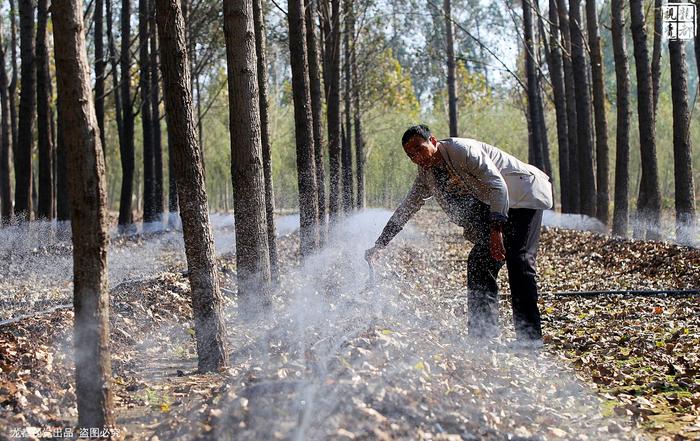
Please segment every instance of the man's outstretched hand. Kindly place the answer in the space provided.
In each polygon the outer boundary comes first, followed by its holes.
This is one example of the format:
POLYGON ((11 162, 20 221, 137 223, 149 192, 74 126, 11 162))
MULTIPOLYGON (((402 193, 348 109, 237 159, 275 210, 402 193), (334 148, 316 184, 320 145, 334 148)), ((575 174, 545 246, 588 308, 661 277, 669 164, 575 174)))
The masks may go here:
POLYGON ((490 235, 490 254, 492 258, 498 261, 502 261, 506 259, 505 253, 506 253, 504 245, 502 233, 500 228, 491 228, 490 235))
POLYGON ((369 262, 373 261, 376 257, 379 251, 383 249, 384 248, 378 245, 376 245, 371 248, 366 250, 365 253, 365 260, 369 262))

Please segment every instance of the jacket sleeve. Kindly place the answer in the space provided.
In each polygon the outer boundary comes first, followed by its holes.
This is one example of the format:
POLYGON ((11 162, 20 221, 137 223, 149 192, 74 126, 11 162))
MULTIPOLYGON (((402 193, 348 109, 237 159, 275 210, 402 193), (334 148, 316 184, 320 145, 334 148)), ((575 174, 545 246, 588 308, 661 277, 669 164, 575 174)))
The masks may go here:
POLYGON ((479 188, 475 189, 478 194, 483 195, 483 202, 490 206, 490 220, 500 222, 506 221, 509 208, 509 202, 508 189, 505 180, 497 167, 489 156, 487 150, 480 145, 476 146, 467 146, 463 154, 458 156, 464 160, 454 163, 457 172, 461 174, 464 182, 476 182, 479 188))
POLYGON ((411 188, 406 196, 395 211, 387 223, 378 239, 376 240, 375 244, 384 247, 400 232, 408 221, 424 204, 424 199, 431 196, 430 191, 425 181, 424 172, 419 172, 411 188))

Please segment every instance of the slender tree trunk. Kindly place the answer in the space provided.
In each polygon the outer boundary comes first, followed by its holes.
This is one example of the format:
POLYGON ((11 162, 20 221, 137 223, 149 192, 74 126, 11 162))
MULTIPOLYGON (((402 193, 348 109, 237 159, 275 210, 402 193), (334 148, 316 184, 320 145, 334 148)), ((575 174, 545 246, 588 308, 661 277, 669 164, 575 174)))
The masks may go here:
POLYGON ((624 0, 612 0, 612 40, 615 60, 617 108, 616 149, 615 172, 615 188, 613 222, 613 234, 626 237, 628 228, 629 194, 629 149, 630 115, 629 103, 630 95, 630 85, 625 32, 624 11, 624 0))
POLYGON ((656 119, 658 101, 660 84, 661 68, 661 48, 663 29, 663 0, 654 0, 654 26, 653 47, 651 67, 654 120, 656 119))
POLYGON ((306 34, 309 62, 309 79, 311 98, 314 138, 314 152, 318 193, 319 233, 319 239, 321 243, 325 243, 327 232, 325 178, 325 173, 323 160, 324 154, 323 125, 323 112, 321 78, 320 67, 319 46, 316 35, 317 0, 305 0, 305 14, 306 34))
POLYGON ((444 0, 443 4, 444 8, 446 40, 447 64, 448 107, 449 109, 449 129, 451 137, 458 137, 457 105, 456 82, 456 67, 454 51, 454 45, 453 26, 451 10, 451 0, 444 0))
POLYGON ((139 82, 141 97, 141 115, 143 146, 143 219, 144 223, 157 221, 158 211, 155 202, 155 158, 153 140, 154 142, 152 113, 151 78, 149 47, 149 32, 148 28, 149 16, 149 0, 139 0, 139 65, 140 69, 139 82))
POLYGON ((174 155, 172 151, 172 141, 170 131, 166 130, 166 136, 168 147, 168 173, 169 177, 168 200, 168 223, 169 227, 174 228, 176 225, 177 213, 179 209, 178 205, 177 188, 174 167, 174 163, 173 159, 174 155))
POLYGON ((525 47, 525 66, 527 78, 528 108, 528 129, 530 142, 529 157, 529 162, 533 165, 544 170, 544 159, 542 153, 543 141, 541 137, 542 134, 541 125, 544 121, 539 118, 541 114, 538 107, 539 84, 537 72, 535 43, 534 38, 534 26, 532 14, 531 0, 522 0, 525 47))
POLYGON ((94 44, 95 66, 95 108, 97 121, 100 131, 100 138, 104 153, 106 150, 104 127, 104 121, 105 115, 104 111, 105 89, 105 69, 106 63, 104 51, 104 35, 103 18, 105 9, 104 0, 96 0, 94 14, 94 44))
POLYGON ((593 94, 593 104, 595 115, 596 163, 597 168, 596 179, 596 188, 597 192, 596 205, 597 218, 606 225, 609 221, 609 170, 607 126, 607 121, 605 113, 605 93, 604 74, 597 17, 596 4, 595 0, 586 0, 586 7, 588 35, 591 58, 591 70, 593 94))
POLYGON ((151 93, 150 95, 151 105, 154 166, 155 171, 154 176, 154 196, 155 220, 160 223, 163 219, 164 202, 163 177, 162 139, 161 132, 160 99, 160 85, 158 69, 158 63, 157 30, 155 19, 155 4, 154 0, 149 0, 149 31, 150 53, 150 67, 151 93))
POLYGON ((637 212, 638 218, 636 224, 642 226, 646 233, 648 239, 658 239, 660 226, 660 205, 661 201, 658 178, 658 170, 655 139, 655 127, 650 66, 649 61, 642 0, 630 0, 631 24, 637 80, 637 95, 640 141, 642 175, 637 212))
POLYGON ((30 220, 32 215, 32 154, 33 138, 32 133, 35 117, 36 95, 35 43, 35 5, 33 0, 19 0, 20 24, 21 85, 18 128, 18 141, 15 153, 15 212, 19 219, 30 220))
MULTIPOLYGON (((541 141, 541 153, 543 160, 543 170, 550 178, 553 184, 555 179, 553 174, 548 137, 548 133, 545 115, 545 109, 542 86, 543 75, 540 70, 542 63, 543 52, 546 59, 548 55, 546 36, 543 26, 540 26, 539 33, 535 38, 537 39, 535 45, 536 48, 542 48, 542 50, 537 49, 535 53, 535 58, 537 65, 537 78, 538 86, 536 95, 537 99, 537 109, 539 124, 539 138, 541 141)), ((541 25, 542 25, 542 17, 539 6, 539 0, 534 0, 533 5, 535 16, 539 18, 541 25)))
POLYGON ((571 28, 569 22, 567 0, 558 0, 558 5, 559 21, 563 45, 563 56, 564 78, 566 94, 567 122, 568 148, 568 185, 569 193, 568 212, 573 213, 581 213, 580 196, 580 178, 577 139, 577 123, 575 89, 576 89, 571 56, 571 28))
MULTIPOLYGON (((179 0, 155 0, 164 94, 168 127, 171 137, 179 200, 181 201, 181 214, 189 280, 192 294, 192 301, 198 357, 198 368, 200 372, 214 371, 227 365, 226 338, 222 314, 223 300, 219 287, 213 239, 209 221, 208 206, 201 157, 197 142, 190 84, 190 75, 185 37, 185 27, 179 0)), ((236 244, 242 248, 246 245, 236 237, 236 244)), ((239 266, 239 274, 245 269, 239 266)))
POLYGON ((252 0, 224 0, 224 27, 226 38, 230 116, 233 189, 239 290, 239 297, 246 311, 259 304, 267 305, 269 301, 270 279, 269 245, 267 238, 264 169, 262 162, 262 148, 260 127, 259 98, 253 10, 252 0), (245 146, 235 140, 241 139, 249 140, 245 146))
POLYGON ((313 125, 308 71, 308 58, 306 44, 306 33, 303 0, 290 0, 288 16, 289 30, 289 39, 292 75, 292 84, 294 104, 298 183, 299 191, 301 256, 309 256, 315 249, 318 242, 318 210, 317 205, 318 195, 315 166, 313 138, 313 125))
POLYGON ((12 141, 13 157, 16 165, 18 142, 18 119, 16 101, 16 93, 18 77, 17 56, 16 50, 17 46, 17 26, 16 22, 17 18, 17 12, 15 8, 15 0, 10 0, 10 14, 11 22, 10 26, 11 34, 11 40, 10 44, 11 48, 11 56, 12 74, 9 89, 10 112, 12 135, 12 141))
POLYGON ((342 167, 343 198, 344 214, 352 213, 354 200, 353 195, 353 178, 352 155, 352 116, 351 93, 352 88, 350 63, 351 53, 351 38, 354 31, 352 15, 352 0, 345 0, 344 4, 345 12, 344 55, 344 99, 345 129, 342 135, 343 139, 341 157, 342 167))
POLYGON ((341 150, 340 81, 340 0, 330 0, 330 9, 328 5, 329 1, 324 2, 324 31, 326 44, 324 54, 324 70, 327 107, 327 126, 329 142, 329 168, 330 176, 329 205, 330 223, 336 221, 341 210, 341 176, 340 172, 341 150))
POLYGON ((38 0, 38 12, 37 17, 38 21, 36 41, 37 115, 39 163, 38 213, 38 217, 44 219, 51 219, 53 212, 53 148, 49 110, 52 101, 49 91, 50 78, 49 73, 49 62, 47 42, 48 0, 38 0))
POLYGON ((564 81, 563 64, 561 49, 560 45, 563 45, 560 38, 558 7, 556 0, 549 0, 550 40, 550 60, 549 67, 554 97, 557 128, 557 134, 559 154, 559 173, 561 205, 561 212, 570 212, 569 199, 568 140, 566 94, 564 81))
POLYGON ((364 142, 362 134, 361 117, 361 109, 360 86, 359 77, 357 69, 357 39, 353 46, 351 56, 352 82, 353 114, 354 118, 353 123, 355 134, 356 182, 357 180, 357 194, 356 207, 360 210, 364 209, 366 204, 365 197, 365 159, 364 142))
POLYGON ((581 212, 590 216, 596 216, 596 200, 595 179, 593 169, 593 143, 591 121, 591 107, 584 42, 581 13, 581 0, 570 0, 570 19, 572 63, 576 85, 575 91, 577 124, 577 143, 579 167, 581 212))
POLYGON ((57 177, 56 181, 57 191, 57 220, 62 221, 66 221, 70 220, 70 210, 71 212, 70 199, 68 193, 68 173, 67 156, 64 132, 64 123, 62 119, 60 100, 60 95, 57 98, 57 141, 56 145, 57 157, 57 177))
POLYGON ((79 426, 85 428, 102 428, 115 426, 112 397, 109 328, 109 300, 107 271, 108 217, 104 160, 90 84, 90 74, 83 26, 82 3, 77 0, 59 0, 52 5, 54 33, 56 48, 56 69, 60 109, 64 123, 67 160, 70 179, 69 189, 72 211, 74 307, 74 333, 76 388, 79 426))
POLYGON ((265 188, 265 201, 270 269, 272 279, 275 283, 279 283, 279 266, 277 250, 276 233, 274 214, 274 197, 271 162, 271 142, 269 132, 269 103, 267 81, 267 67, 266 28, 262 4, 262 0, 253 0, 253 5, 257 68, 257 78, 258 82, 262 157, 265 188))
POLYGON ((695 228, 695 220, 696 214, 692 162, 692 149, 690 135, 690 112, 688 96, 688 71, 686 62, 685 41, 669 41, 669 49, 671 69, 671 77, 673 108, 674 173, 675 189, 676 233, 677 239, 688 239, 697 240, 695 228))
POLYGON ((119 146, 123 146, 123 127, 121 98, 118 71, 118 60, 116 52, 116 48, 112 26, 112 11, 111 0, 105 0, 105 10, 107 25, 108 48, 111 67, 111 72, 113 87, 113 96, 115 104, 115 118, 117 127, 119 146))
POLYGON ((131 64, 130 42, 131 38, 131 0, 122 0, 121 23, 121 79, 120 88, 121 92, 122 136, 120 147, 122 175, 119 215, 118 223, 120 232, 133 231, 132 211, 131 206, 132 202, 134 179, 134 115, 130 88, 131 80, 130 68, 131 64))
POLYGON ((6 57, 6 48, 4 44, 3 37, 2 21, 0 18, 0 93, 1 121, 0 126, 1 130, 0 135, 0 201, 1 205, 0 212, 0 225, 5 225, 11 221, 13 213, 12 193, 10 179, 10 152, 12 139, 11 134, 11 122, 7 72, 5 67, 6 57))

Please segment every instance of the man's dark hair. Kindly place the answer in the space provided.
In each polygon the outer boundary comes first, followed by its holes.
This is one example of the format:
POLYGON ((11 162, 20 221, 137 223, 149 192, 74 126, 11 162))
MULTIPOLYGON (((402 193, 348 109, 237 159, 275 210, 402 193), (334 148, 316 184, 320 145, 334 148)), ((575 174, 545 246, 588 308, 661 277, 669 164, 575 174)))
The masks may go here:
POLYGON ((415 125, 408 128, 404 133, 402 137, 402 146, 405 146, 409 141, 411 139, 415 136, 420 136, 422 139, 427 140, 430 138, 431 134, 429 127, 423 124, 415 125))

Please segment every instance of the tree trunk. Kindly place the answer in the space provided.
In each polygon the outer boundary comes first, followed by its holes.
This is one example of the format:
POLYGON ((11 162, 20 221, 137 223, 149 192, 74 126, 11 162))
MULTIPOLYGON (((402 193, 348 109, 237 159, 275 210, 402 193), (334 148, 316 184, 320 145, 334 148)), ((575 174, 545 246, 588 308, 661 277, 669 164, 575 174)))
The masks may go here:
POLYGON ((447 64, 447 79, 448 97, 449 119, 449 127, 450 137, 458 137, 457 105, 456 84, 456 68, 454 50, 453 26, 451 10, 451 0, 444 0, 444 10, 445 22, 446 42, 447 64))
POLYGON ((576 84, 575 93, 577 124, 577 143, 579 170, 581 212, 589 216, 596 216, 596 200, 595 179, 593 169, 593 143, 591 121, 591 112, 589 86, 586 63, 581 13, 581 0, 570 0, 570 22, 572 63, 574 78, 576 84))
POLYGON ((5 67, 6 57, 6 48, 3 41, 2 19, 0 21, 0 108, 1 106, 0 140, 0 225, 6 225, 12 218, 13 214, 12 193, 10 179, 10 166, 11 132, 10 102, 9 97, 7 72, 5 67))
POLYGON ((660 82, 661 70, 661 48, 663 28, 663 0, 654 0, 654 26, 653 47, 651 67, 654 120, 656 119, 660 82))
POLYGON ((366 204, 365 197, 365 161, 364 142, 362 134, 361 117, 361 105, 359 76, 357 69, 357 39, 353 46, 351 55, 352 79, 353 114, 354 118, 353 122, 355 134, 356 181, 357 183, 357 192, 356 207, 360 210, 364 209, 366 204))
POLYGON ((122 179, 118 223, 120 232, 133 231, 132 209, 131 209, 134 179, 134 115, 130 90, 131 76, 130 72, 131 58, 130 48, 131 36, 131 0, 122 0, 121 23, 121 82, 120 87, 121 91, 122 137, 120 144, 122 179))
POLYGON ((591 74, 592 80, 596 146, 596 188, 597 192, 596 205, 596 217, 606 225, 609 221, 609 171, 607 125, 605 110, 605 90, 603 64, 602 58, 595 0, 586 0, 586 19, 591 57, 591 74))
POLYGON ((39 0, 38 4, 36 46, 37 113, 39 167, 38 208, 38 217, 44 219, 51 219, 53 212, 53 148, 49 110, 52 101, 49 90, 50 82, 48 49, 47 44, 48 0, 39 0))
POLYGON ((692 149, 690 137, 690 111, 688 97, 688 71, 686 62, 685 41, 669 41, 669 49, 671 69, 671 77, 673 108, 673 126, 674 160, 676 229, 676 236, 678 240, 688 239, 697 240, 695 229, 695 200, 692 163, 692 149))
POLYGON ((612 0, 612 39, 614 54, 616 75, 617 117, 615 173, 615 188, 613 222, 613 234, 626 237, 628 228, 629 194, 629 148, 630 114, 629 104, 630 96, 630 89, 629 70, 627 56, 624 16, 624 0, 612 0))
POLYGON ((111 67, 111 72, 113 87, 113 96, 115 104, 115 116, 117 127, 119 146, 123 145, 123 123, 121 110, 122 110, 119 79, 118 72, 118 63, 112 25, 112 11, 111 0, 105 0, 105 7, 107 26, 107 32, 109 55, 111 67))
POLYGON ((341 130, 343 139, 341 156, 342 166, 343 200, 344 214, 352 213, 354 200, 353 195, 353 178, 352 155, 352 115, 351 92, 352 87, 350 61, 351 55, 351 38, 354 33, 354 29, 352 14, 352 0, 345 0, 344 4, 345 10, 344 54, 344 96, 345 131, 341 130))
POLYGON ((160 86, 158 70, 158 62, 157 31, 154 12, 155 8, 154 0, 149 0, 149 31, 150 51, 151 109, 154 165, 154 196, 155 220, 160 223, 163 219, 163 209, 164 205, 163 192, 163 169, 162 146, 160 107, 160 86))
POLYGON ((559 27, 558 6, 556 0, 549 0, 550 40, 550 58, 549 68, 554 98, 556 116, 559 157, 559 169, 561 208, 561 212, 570 212, 569 199, 568 142, 566 94, 564 80, 563 65, 561 49, 560 31, 559 27))
POLYGON ((56 181, 57 193, 56 203, 57 207, 57 221, 66 221, 70 220, 70 214, 71 208, 68 188, 69 184, 66 146, 65 144, 64 127, 65 125, 62 119, 60 100, 60 95, 57 98, 57 134, 56 145, 57 177, 56 181))
POLYGON ((105 165, 90 84, 90 76, 83 25, 82 4, 79 0, 60 0, 52 5, 56 58, 56 72, 61 116, 64 122, 67 161, 70 179, 69 190, 72 210, 74 307, 74 340, 78 426, 85 428, 103 428, 115 426, 112 397, 109 328, 109 301, 107 269, 108 229, 108 211, 106 205, 105 165))
MULTIPOLYGON (((223 300, 220 290, 212 234, 209 221, 208 206, 200 150, 197 143, 190 84, 190 75, 185 37, 185 27, 179 0, 155 0, 164 94, 168 127, 171 137, 179 200, 181 201, 181 214, 189 280, 192 294, 192 302, 198 358, 198 368, 200 372, 215 371, 227 365, 226 338, 222 315, 223 300)), ((244 246, 236 237, 237 245, 244 246)), ((239 266, 239 274, 244 269, 239 266)))
POLYGON ((564 77, 566 96, 567 120, 568 152, 568 175, 567 179, 569 192, 568 205, 569 208, 567 212, 574 213, 580 213, 580 178, 577 139, 577 124, 575 90, 575 84, 571 54, 571 28, 569 22, 567 0, 558 0, 558 13, 564 52, 563 57, 564 77))
MULTIPOLYGON (((642 177, 638 201, 636 228, 646 231, 647 239, 658 239, 660 226, 660 197, 655 137, 655 127, 650 66, 649 61, 642 0, 630 0, 631 24, 636 69, 638 114, 640 139, 642 177)), ((634 236, 640 236, 639 232, 634 236)))
POLYGON ((12 135, 12 141, 13 157, 16 165, 18 142, 18 119, 16 101, 16 93, 18 77, 17 56, 16 50, 17 46, 17 26, 16 22, 17 12, 15 8, 15 0, 10 0, 10 13, 11 23, 10 27, 11 33, 11 40, 10 44, 11 48, 11 56, 12 74, 9 89, 10 112, 12 135))
POLYGON ((236 220, 236 260, 238 267, 238 295, 246 310, 252 310, 258 304, 267 305, 270 300, 270 262, 267 235, 265 196, 265 180, 262 159, 257 61, 252 0, 224 0, 224 31, 226 35, 226 53, 227 57, 231 137, 231 174, 233 178, 233 209, 236 220), (240 139, 249 140, 245 146, 235 141, 240 139))
POLYGON ((139 0, 139 66, 140 70, 139 79, 139 85, 141 96, 141 115, 143 146, 143 219, 144 223, 154 222, 157 218, 158 213, 155 204, 155 176, 153 136, 153 126, 152 115, 150 65, 148 20, 149 21, 148 0, 139 0))
POLYGON ((18 129, 18 140, 15 152, 15 214, 19 219, 30 220, 32 215, 32 147, 33 143, 32 130, 34 125, 36 98, 35 41, 35 27, 34 13, 35 5, 33 0, 19 0, 20 27, 21 84, 18 129))
POLYGON ((330 174, 329 207, 330 223, 336 221, 341 209, 340 189, 341 181, 340 169, 341 153, 340 78, 340 0, 330 0, 330 9, 328 6, 329 0, 325 0, 324 5, 324 32, 325 36, 324 65, 325 89, 327 105, 327 126, 329 142, 329 170, 330 174))
POLYGON ((531 164, 543 170, 544 170, 543 145, 541 125, 544 121, 539 118, 541 114, 538 107, 539 84, 537 72, 536 57, 536 51, 534 37, 534 26, 532 12, 532 6, 530 0, 522 0, 525 53, 525 66, 527 78, 528 110, 528 128, 530 143, 528 159, 531 164))
POLYGON ((104 12, 104 0, 96 0, 94 14, 94 44, 95 66, 95 109, 97 121, 100 131, 100 138, 104 153, 106 150, 104 127, 104 120, 105 116, 104 112, 105 86, 105 68, 106 64, 104 50, 104 42, 103 38, 104 34, 103 20, 104 12))
POLYGON ((290 0, 288 13, 289 33, 289 40, 292 74, 292 85, 294 105, 298 181, 299 195, 301 256, 308 256, 314 251, 318 243, 318 210, 317 206, 318 196, 315 166, 313 136, 313 126, 308 69, 308 60, 306 46, 306 33, 303 0, 290 0))
POLYGON ((262 0, 253 0, 254 25, 255 31, 256 52, 260 118, 262 159, 265 188, 265 205, 270 268, 272 279, 275 283, 279 283, 279 265, 277 252, 276 233, 274 214, 274 197, 271 162, 271 142, 269 132, 269 103, 267 83, 267 68, 266 27, 262 4, 262 0))
POLYGON ((325 180, 325 173, 323 161, 324 154, 323 125, 323 112, 321 78, 320 67, 319 46, 316 35, 317 0, 305 0, 306 12, 306 36, 309 60, 309 78, 313 121, 314 143, 314 152, 318 193, 319 233, 320 243, 325 243, 327 232, 326 207, 325 180))

